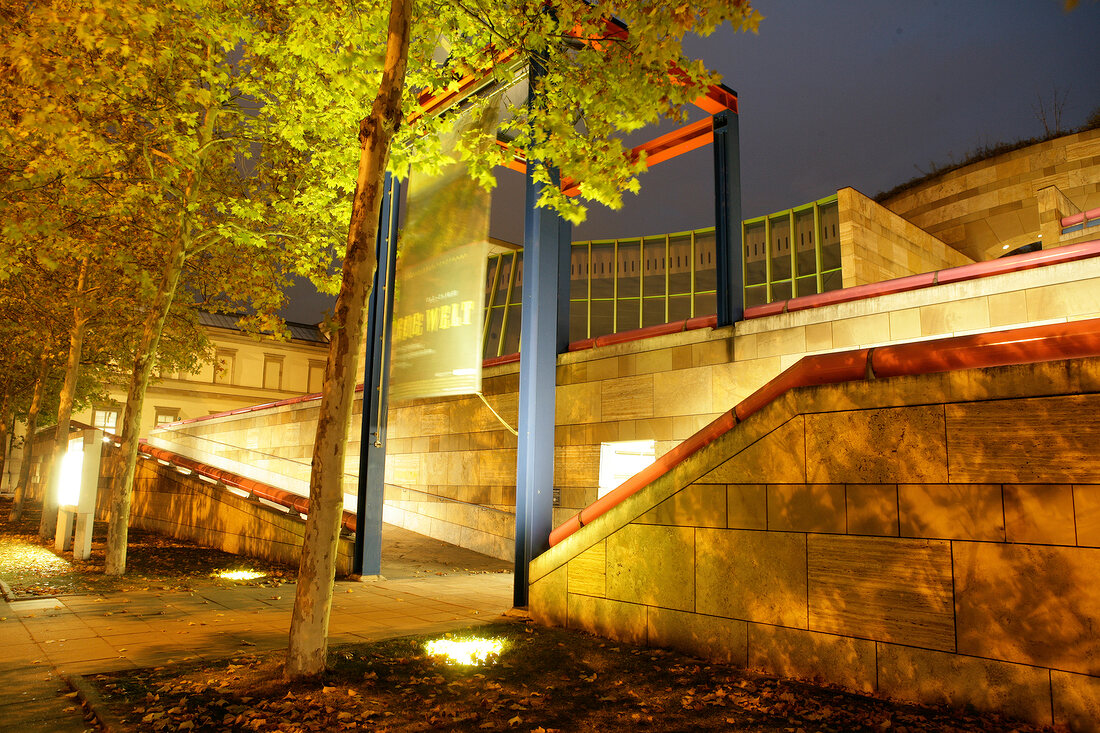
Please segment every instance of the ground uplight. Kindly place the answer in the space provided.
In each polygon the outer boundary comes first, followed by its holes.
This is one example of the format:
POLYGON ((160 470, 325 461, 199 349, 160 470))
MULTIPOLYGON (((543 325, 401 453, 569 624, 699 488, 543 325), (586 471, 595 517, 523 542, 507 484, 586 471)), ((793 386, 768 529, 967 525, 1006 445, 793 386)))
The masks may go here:
POLYGON ((426 651, 430 656, 443 658, 448 664, 468 666, 482 664, 494 660, 502 651, 505 643, 500 639, 470 638, 468 639, 436 639, 427 642, 425 646, 426 651))
POLYGON ((231 580, 251 580, 266 577, 266 573, 249 570, 227 570, 216 573, 216 576, 222 579, 231 580))

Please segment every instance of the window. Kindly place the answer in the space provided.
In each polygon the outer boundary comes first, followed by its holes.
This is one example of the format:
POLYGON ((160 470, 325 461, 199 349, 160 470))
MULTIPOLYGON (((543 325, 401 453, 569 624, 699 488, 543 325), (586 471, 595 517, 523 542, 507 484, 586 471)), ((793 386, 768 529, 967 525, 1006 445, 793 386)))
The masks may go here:
POLYGON ((155 426, 159 427, 166 424, 177 422, 179 419, 179 408, 161 407, 155 407, 155 426))
POLYGON ((278 390, 282 389, 283 356, 264 355, 263 378, 263 386, 265 389, 278 390))
POLYGON ((323 384, 325 367, 325 362, 313 360, 310 359, 307 384, 307 393, 311 394, 320 392, 323 384))
POLYGON ((644 440, 609 442, 601 443, 599 475, 598 499, 619 486, 628 479, 655 461, 655 440, 644 440))
POLYGON ((235 362, 236 350, 218 349, 216 353, 216 357, 214 367, 214 382, 221 384, 235 384, 235 362))
POLYGON ((93 425, 94 427, 113 434, 117 433, 117 428, 120 412, 118 409, 104 408, 106 409, 93 409, 93 425))

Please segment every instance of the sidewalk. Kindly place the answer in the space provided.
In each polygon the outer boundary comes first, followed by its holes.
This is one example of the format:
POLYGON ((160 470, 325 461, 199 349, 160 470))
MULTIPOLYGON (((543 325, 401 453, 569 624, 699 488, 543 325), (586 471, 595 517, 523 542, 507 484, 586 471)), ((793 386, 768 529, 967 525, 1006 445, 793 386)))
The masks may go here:
MULTIPOLYGON (((88 730, 79 702, 70 696, 61 675, 94 673, 161 665, 191 660, 220 658, 243 652, 278 650, 286 647, 295 585, 276 587, 209 588, 186 592, 152 590, 107 596, 67 596, 0 603, 0 720, 5 731, 65 733, 88 730)), ((513 576, 509 573, 418 577, 362 583, 336 582, 329 633, 330 643, 369 641, 417 633, 439 633, 497 619, 511 605, 513 576)))

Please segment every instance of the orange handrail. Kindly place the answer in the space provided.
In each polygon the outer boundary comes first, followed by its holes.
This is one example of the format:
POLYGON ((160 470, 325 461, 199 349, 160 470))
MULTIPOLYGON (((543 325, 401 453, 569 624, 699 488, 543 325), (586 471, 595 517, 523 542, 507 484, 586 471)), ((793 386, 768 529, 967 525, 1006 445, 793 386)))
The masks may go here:
POLYGON ((618 487, 582 510, 551 532, 550 545, 555 545, 660 477, 692 455, 790 390, 801 387, 968 369, 1100 356, 1100 318, 1030 327, 817 355, 806 356, 711 423, 618 487))
POLYGON ((933 286, 982 278, 1100 256, 1100 239, 1086 242, 1016 255, 925 273, 783 300, 747 308, 744 315, 745 320, 858 300, 933 286))
MULTIPOLYGON (((142 444, 139 448, 139 452, 159 460, 165 461, 173 465, 188 469, 195 473, 222 483, 226 486, 246 491, 257 497, 277 504, 305 515, 309 513, 309 499, 293 493, 240 475, 164 449, 142 444)), ((354 532, 356 527, 356 518, 353 512, 343 511, 342 525, 350 532, 354 532)))

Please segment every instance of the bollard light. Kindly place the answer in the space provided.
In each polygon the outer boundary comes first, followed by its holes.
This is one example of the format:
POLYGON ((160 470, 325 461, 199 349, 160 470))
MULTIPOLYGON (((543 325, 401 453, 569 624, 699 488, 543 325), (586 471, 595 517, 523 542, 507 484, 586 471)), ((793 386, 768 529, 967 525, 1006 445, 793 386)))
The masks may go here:
POLYGON ((59 506, 75 512, 79 504, 83 474, 84 444, 83 436, 70 440, 67 451, 64 456, 61 463, 61 473, 58 485, 58 502, 59 506))
POLYGON ((55 537, 55 549, 59 551, 73 549, 74 559, 81 560, 90 558, 92 532, 104 435, 101 430, 89 429, 69 441, 68 448, 61 461, 56 487, 59 507, 55 537), (74 522, 76 531, 75 546, 73 542, 74 522))

